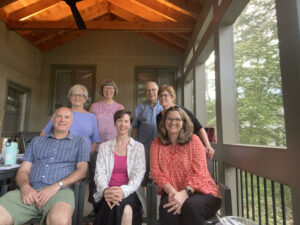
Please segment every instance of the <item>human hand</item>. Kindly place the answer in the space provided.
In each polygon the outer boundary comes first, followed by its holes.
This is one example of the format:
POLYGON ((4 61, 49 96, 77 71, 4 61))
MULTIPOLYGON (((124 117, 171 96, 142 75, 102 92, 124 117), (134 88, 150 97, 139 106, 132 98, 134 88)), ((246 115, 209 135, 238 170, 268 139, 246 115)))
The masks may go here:
POLYGON ((114 206, 119 205, 119 201, 120 203, 124 197, 124 193, 122 189, 119 187, 113 187, 106 189, 104 192, 104 197, 109 207, 112 209, 114 206))
POLYGON ((181 212, 181 208, 183 204, 188 197, 188 196, 185 190, 182 191, 174 193, 170 193, 168 196, 168 203, 163 206, 164 208, 171 207, 168 210, 168 212, 173 212, 174 215, 182 213, 181 212))
POLYGON ((212 159, 215 152, 215 150, 210 146, 208 147, 206 147, 206 151, 208 159, 212 159))
POLYGON ((25 186, 20 189, 21 190, 21 194, 22 200, 25 205, 31 205, 37 202, 38 202, 38 198, 37 197, 38 192, 30 186, 28 185, 25 186))
POLYGON ((37 207, 40 208, 44 206, 51 197, 55 195, 60 188, 58 184, 56 183, 53 184, 44 188, 39 192, 38 191, 37 198, 38 198, 37 207))

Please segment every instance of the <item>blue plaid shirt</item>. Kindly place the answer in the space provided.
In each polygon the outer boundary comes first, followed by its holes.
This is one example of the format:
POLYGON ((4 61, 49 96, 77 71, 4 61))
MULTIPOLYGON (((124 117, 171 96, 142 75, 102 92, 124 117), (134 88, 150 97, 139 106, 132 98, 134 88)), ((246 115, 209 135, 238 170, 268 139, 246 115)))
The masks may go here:
POLYGON ((85 138, 78 136, 69 133, 69 135, 62 139, 57 139, 51 134, 47 134, 43 136, 39 136, 34 138, 29 145, 25 153, 23 161, 27 161, 32 163, 32 168, 30 174, 30 183, 33 188, 37 190, 43 187, 48 186, 52 184, 61 180, 74 172, 76 168, 76 165, 78 162, 89 161, 90 148, 88 148, 88 144, 85 138))

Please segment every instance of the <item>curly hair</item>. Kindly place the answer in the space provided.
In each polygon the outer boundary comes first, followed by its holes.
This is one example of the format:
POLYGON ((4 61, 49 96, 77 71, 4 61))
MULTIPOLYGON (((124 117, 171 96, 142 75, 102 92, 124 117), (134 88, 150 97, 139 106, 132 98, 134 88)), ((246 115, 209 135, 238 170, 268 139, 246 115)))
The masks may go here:
POLYGON ((168 133, 165 126, 165 122, 167 117, 170 112, 175 111, 179 112, 180 115, 183 123, 182 128, 179 133, 176 143, 182 145, 188 144, 191 139, 193 134, 193 124, 189 117, 186 113, 180 106, 176 105, 167 109, 159 124, 158 129, 158 136, 162 144, 167 145, 171 144, 171 141, 168 135, 168 133))

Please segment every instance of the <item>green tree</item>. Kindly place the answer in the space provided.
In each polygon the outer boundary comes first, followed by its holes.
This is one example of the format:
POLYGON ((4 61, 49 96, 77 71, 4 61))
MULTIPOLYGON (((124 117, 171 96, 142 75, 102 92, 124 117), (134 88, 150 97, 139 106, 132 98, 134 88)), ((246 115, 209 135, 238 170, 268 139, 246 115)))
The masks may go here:
POLYGON ((260 145, 286 146, 282 98, 280 70, 277 29, 277 24, 275 7, 275 3, 270 0, 251 0, 251 1, 237 20, 234 25, 235 61, 235 68, 237 87, 240 143, 260 145))

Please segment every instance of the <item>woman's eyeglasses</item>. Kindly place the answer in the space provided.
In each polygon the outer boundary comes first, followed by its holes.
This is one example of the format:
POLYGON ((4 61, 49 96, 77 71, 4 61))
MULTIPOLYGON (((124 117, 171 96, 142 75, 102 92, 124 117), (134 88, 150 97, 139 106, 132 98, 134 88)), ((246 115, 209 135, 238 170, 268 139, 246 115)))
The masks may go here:
POLYGON ((76 98, 74 97, 78 97, 81 98, 86 96, 83 94, 72 94, 69 96, 76 98))
POLYGON ((180 119, 182 118, 175 118, 167 117, 166 120, 168 123, 173 123, 171 122, 179 123, 184 120, 180 119))

